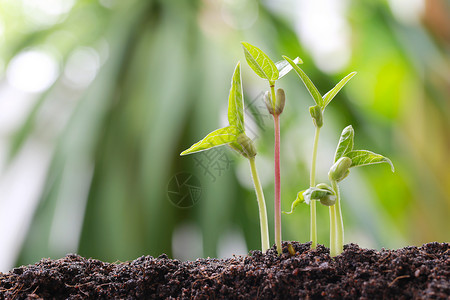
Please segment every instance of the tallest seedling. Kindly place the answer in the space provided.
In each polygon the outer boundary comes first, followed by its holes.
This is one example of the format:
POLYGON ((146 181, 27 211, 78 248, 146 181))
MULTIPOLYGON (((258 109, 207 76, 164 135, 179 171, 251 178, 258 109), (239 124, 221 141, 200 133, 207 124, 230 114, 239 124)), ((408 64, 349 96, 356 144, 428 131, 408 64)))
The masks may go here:
MULTIPOLYGON (((309 77, 304 72, 296 63, 286 56, 282 56, 294 69, 303 82, 311 96, 312 96, 316 104, 315 106, 311 106, 309 109, 315 128, 315 132, 312 158, 310 176, 310 188, 314 188, 316 184, 315 181, 315 175, 317 155, 318 144, 320 129, 323 125, 323 113, 326 107, 347 82, 356 74, 356 72, 352 72, 345 77, 333 88, 323 96, 320 93, 309 77)), ((316 207, 316 201, 310 201, 310 237, 312 244, 312 248, 316 248, 317 242, 316 207)))
MULTIPOLYGON (((270 91, 265 93, 265 101, 268 111, 273 116, 274 122, 275 139, 274 144, 275 194, 274 207, 275 240, 277 251, 280 255, 282 251, 281 244, 281 205, 280 150, 280 115, 284 109, 285 101, 285 94, 283 89, 278 89, 275 93, 275 82, 289 72, 293 68, 284 61, 275 64, 262 50, 248 43, 242 42, 246 59, 249 65, 258 76, 268 81, 270 89, 270 91)), ((295 61, 298 63, 300 60, 298 57, 295 61)))

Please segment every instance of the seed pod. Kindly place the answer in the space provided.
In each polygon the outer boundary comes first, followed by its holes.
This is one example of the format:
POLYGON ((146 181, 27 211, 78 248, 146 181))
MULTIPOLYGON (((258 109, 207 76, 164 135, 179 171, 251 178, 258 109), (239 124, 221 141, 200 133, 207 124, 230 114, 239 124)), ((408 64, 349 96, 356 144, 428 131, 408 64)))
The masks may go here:
POLYGON ((285 104, 285 93, 283 89, 282 88, 278 88, 276 92, 276 97, 275 112, 278 116, 279 115, 283 112, 285 104))
POLYGON ((350 158, 346 157, 341 157, 330 169, 330 170, 328 174, 330 180, 333 180, 338 182, 342 180, 346 177, 347 177, 349 173, 349 169, 352 164, 352 160, 350 158))
POLYGON ((315 106, 313 106, 309 107, 309 111, 311 116, 313 120, 314 125, 319 128, 323 126, 323 112, 321 108, 317 105, 315 106))
POLYGON ((290 255, 291 256, 295 256, 296 252, 291 243, 288 243, 288 247, 287 248, 290 255))
POLYGON ((249 158, 256 156, 257 153, 255 145, 253 141, 244 133, 241 133, 237 138, 237 143, 242 147, 241 151, 239 151, 244 157, 249 158))
POLYGON ((264 100, 267 108, 269 112, 269 113, 273 115, 274 113, 274 108, 271 100, 271 96, 269 92, 270 91, 266 91, 264 95, 264 100))
POLYGON ((334 195, 328 195, 320 199, 320 203, 323 205, 327 206, 331 206, 335 204, 336 202, 336 196, 334 195))

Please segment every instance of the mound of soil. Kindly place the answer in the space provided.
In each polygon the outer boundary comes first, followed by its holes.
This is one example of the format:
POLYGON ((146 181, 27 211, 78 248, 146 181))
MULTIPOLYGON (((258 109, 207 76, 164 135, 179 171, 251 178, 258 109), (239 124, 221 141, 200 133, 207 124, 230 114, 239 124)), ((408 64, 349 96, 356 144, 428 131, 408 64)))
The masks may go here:
POLYGON ((311 251, 309 243, 303 244, 292 242, 289 253, 288 243, 283 242, 283 255, 277 256, 275 248, 269 249, 265 255, 258 251, 253 251, 247 256, 238 256, 228 259, 200 259, 184 262, 170 259, 164 254, 157 258, 143 256, 133 261, 121 263, 108 263, 71 254, 56 260, 44 259, 34 265, 24 266, 14 269, 6 274, 0 273, 0 299, 134 299, 308 299, 450 299, 450 249, 448 243, 434 243, 426 244, 421 247, 408 247, 397 250, 374 250, 362 249, 353 244, 346 245, 343 253, 334 259, 330 258, 328 249, 319 245, 317 249, 311 251))

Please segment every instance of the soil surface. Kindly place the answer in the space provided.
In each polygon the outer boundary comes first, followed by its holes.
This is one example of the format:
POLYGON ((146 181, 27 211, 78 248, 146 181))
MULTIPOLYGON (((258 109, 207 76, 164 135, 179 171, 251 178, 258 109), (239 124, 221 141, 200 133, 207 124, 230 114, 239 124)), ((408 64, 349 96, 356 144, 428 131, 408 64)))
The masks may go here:
POLYGON ((343 253, 334 259, 330 258, 328 248, 319 245, 317 249, 311 250, 310 245, 293 242, 289 253, 288 243, 283 242, 283 255, 277 256, 275 248, 269 249, 265 255, 258 251, 253 251, 247 256, 238 256, 228 259, 201 259, 186 262, 170 259, 164 254, 157 258, 144 256, 132 261, 121 263, 108 263, 71 254, 56 260, 44 259, 34 265, 24 266, 12 270, 6 274, 0 273, 0 299, 160 299, 341 299, 450 299, 450 248, 448 243, 431 243, 418 247, 408 247, 397 250, 374 250, 362 249, 353 244, 346 245, 343 253))

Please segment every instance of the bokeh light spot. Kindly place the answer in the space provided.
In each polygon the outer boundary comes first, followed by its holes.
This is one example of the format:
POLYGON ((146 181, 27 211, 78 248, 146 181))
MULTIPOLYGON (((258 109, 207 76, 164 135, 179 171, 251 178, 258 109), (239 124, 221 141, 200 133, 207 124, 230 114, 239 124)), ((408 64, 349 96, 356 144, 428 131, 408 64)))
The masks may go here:
POLYGON ((89 47, 80 47, 75 50, 72 53, 69 57, 64 70, 64 75, 70 85, 76 88, 83 88, 88 86, 94 79, 96 75, 100 65, 100 59, 98 53, 93 49, 89 47))
POLYGON ((26 92, 35 93, 42 92, 51 86, 55 81, 59 73, 59 67, 57 61, 49 54, 40 50, 28 50, 20 53, 12 59, 8 66, 6 73, 8 82, 10 85, 18 89, 26 92))

